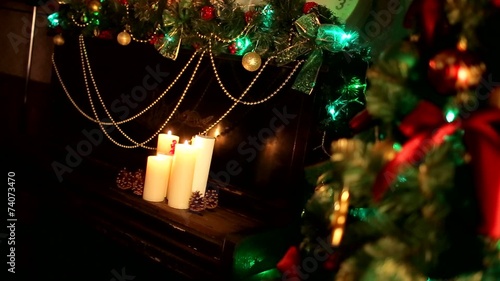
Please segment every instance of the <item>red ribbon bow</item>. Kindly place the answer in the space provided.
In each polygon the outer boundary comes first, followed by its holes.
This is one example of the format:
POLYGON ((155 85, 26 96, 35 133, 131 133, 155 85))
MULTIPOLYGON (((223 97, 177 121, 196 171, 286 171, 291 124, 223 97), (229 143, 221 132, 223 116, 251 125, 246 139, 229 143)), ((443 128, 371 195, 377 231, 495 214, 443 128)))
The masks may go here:
POLYGON ((463 124, 464 132, 464 138, 467 149, 471 156, 471 163, 473 167, 476 186, 476 192, 481 204, 480 206, 483 220, 478 231, 482 234, 487 235, 493 239, 500 239, 500 135, 500 109, 496 108, 490 108, 473 113, 463 124))
POLYGON ((450 123, 446 122, 440 109, 428 101, 421 101, 417 106, 401 123, 399 127, 402 133, 409 138, 400 151, 393 159, 386 164, 376 178, 373 188, 373 196, 375 201, 381 200, 402 167, 409 165, 417 166, 432 147, 440 145, 446 140, 446 136, 453 134, 458 129, 464 129, 464 139, 467 150, 471 156, 474 169, 474 177, 482 213, 483 220, 480 226, 479 232, 494 239, 500 239, 500 173, 497 166, 500 162, 500 132, 495 130, 495 124, 500 125, 500 110, 495 108, 475 112, 467 119, 450 123))
POLYGON ((375 201, 379 201, 388 189, 390 185, 396 177, 402 167, 410 165, 417 166, 430 149, 434 146, 440 145, 444 140, 444 136, 451 134, 458 129, 458 122, 450 123, 446 122, 440 109, 429 102, 425 101, 421 101, 413 111, 404 118, 399 127, 402 133, 410 139, 403 145, 401 150, 392 160, 387 163, 377 177, 374 184, 372 192, 375 201))

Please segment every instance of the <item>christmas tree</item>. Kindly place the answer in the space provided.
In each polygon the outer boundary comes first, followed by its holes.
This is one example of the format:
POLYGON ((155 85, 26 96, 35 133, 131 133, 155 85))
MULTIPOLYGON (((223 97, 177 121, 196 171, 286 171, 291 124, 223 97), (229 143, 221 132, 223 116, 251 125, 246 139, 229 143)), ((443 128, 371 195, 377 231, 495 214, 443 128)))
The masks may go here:
POLYGON ((496 166, 500 161, 500 83, 500 56, 498 39, 500 22, 500 1, 488 0, 414 0, 406 14, 404 24, 410 35, 400 42, 390 45, 374 60, 367 73, 366 109, 357 115, 350 123, 355 134, 353 138, 335 140, 331 146, 331 159, 308 171, 322 174, 312 185, 315 189, 305 206, 301 219, 301 240, 287 251, 277 266, 282 274, 282 280, 444 280, 500 280, 500 174, 496 166))

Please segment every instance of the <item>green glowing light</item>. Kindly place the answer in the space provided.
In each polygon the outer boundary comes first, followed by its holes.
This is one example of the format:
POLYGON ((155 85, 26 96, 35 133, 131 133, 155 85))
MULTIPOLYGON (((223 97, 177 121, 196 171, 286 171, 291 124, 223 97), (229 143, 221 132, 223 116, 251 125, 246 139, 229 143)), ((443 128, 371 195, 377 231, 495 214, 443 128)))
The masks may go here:
POLYGON ((47 18, 49 22, 49 26, 51 27, 55 27, 59 25, 60 21, 59 20, 59 13, 57 12, 50 14, 47 18))
POLYGON ((347 87, 351 89, 356 89, 365 88, 366 84, 355 84, 353 85, 348 85, 347 87))
POLYGON ((270 269, 265 271, 264 271, 257 274, 251 277, 249 281, 253 281, 270 280, 277 280, 282 277, 281 273, 276 269, 270 269))
POLYGON ((91 24, 95 25, 99 25, 100 23, 99 19, 95 18, 92 18, 91 20, 91 24))
POLYGON ((342 35, 341 39, 344 40, 350 40, 352 38, 352 34, 346 33, 342 35))
POLYGON ((372 208, 353 208, 349 210, 349 215, 353 217, 357 218, 360 220, 365 221, 372 217, 376 214, 376 211, 372 208))
POLYGON ((269 28, 272 24, 274 17, 274 10, 273 10, 271 5, 267 4, 269 5, 264 6, 264 7, 261 14, 262 14, 263 18, 263 26, 267 28, 269 28))
POLYGON ((165 35, 164 39, 169 42, 173 42, 175 39, 175 38, 171 36, 165 35))
POLYGON ((395 142, 393 145, 393 149, 398 152, 402 150, 402 145, 399 143, 395 142))
POLYGON ((366 87, 366 84, 361 82, 360 78, 354 77, 352 79, 341 88, 341 93, 342 95, 346 95, 350 97, 356 97, 358 94, 360 90, 361 90, 365 91, 366 87))
POLYGON ((335 118, 338 113, 335 108, 334 105, 330 105, 328 108, 328 111, 330 115, 331 115, 334 120, 335 118))
POLYGON ((458 111, 458 110, 453 108, 448 110, 447 109, 445 116, 445 117, 447 121, 448 122, 452 122, 457 118, 458 114, 457 115, 458 111))
POLYGON ((238 254, 235 259, 235 263, 237 264, 237 267, 243 270, 248 270, 254 268, 254 266, 260 263, 262 263, 264 258, 262 254, 259 250, 255 249, 247 248, 249 249, 244 249, 238 252, 238 254))
POLYGON ((409 180, 405 177, 401 175, 398 175, 397 180, 399 182, 404 183, 408 181, 409 180))
POLYGON ((354 32, 348 32, 344 30, 341 26, 330 24, 322 24, 318 29, 316 39, 316 44, 325 48, 331 51, 338 51, 348 46, 355 40, 358 38, 358 34, 354 32))
POLYGON ((272 16, 274 14, 274 10, 272 9, 271 4, 270 6, 269 4, 265 6, 262 12, 264 15, 268 16, 272 16))
POLYGON ((348 100, 346 100, 341 97, 336 100, 328 105, 327 106, 326 108, 328 112, 331 116, 332 120, 335 121, 341 112, 344 110, 348 103, 348 100))
POLYGON ((238 53, 245 53, 246 49, 252 44, 251 40, 247 37, 240 37, 235 41, 236 45, 237 50, 238 48, 238 53))

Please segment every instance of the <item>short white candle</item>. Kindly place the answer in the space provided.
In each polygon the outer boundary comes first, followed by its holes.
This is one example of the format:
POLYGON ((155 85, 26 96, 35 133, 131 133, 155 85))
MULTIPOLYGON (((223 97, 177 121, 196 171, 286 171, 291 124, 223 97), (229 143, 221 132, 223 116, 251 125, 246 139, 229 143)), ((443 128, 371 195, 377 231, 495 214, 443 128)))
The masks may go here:
POLYGON ((191 195, 192 183, 197 151, 195 147, 191 145, 186 141, 184 144, 178 143, 176 146, 176 150, 173 158, 167 193, 167 202, 170 207, 177 209, 189 209, 189 200, 191 195))
POLYGON ((192 143, 197 149, 197 153, 195 167, 194 171, 192 188, 192 192, 197 191, 204 195, 205 193, 208 180, 211 162, 215 143, 215 137, 204 136, 200 135, 196 135, 193 139, 192 143))
POLYGON ((169 158, 165 155, 152 155, 148 156, 143 194, 143 199, 147 201, 156 202, 160 202, 164 201, 167 186, 168 174, 166 171, 166 167, 168 166, 169 158))
POLYGON ((157 150, 157 154, 173 155, 175 152, 175 147, 179 140, 179 136, 173 135, 169 130, 166 134, 164 133, 159 134, 158 137, 157 150))

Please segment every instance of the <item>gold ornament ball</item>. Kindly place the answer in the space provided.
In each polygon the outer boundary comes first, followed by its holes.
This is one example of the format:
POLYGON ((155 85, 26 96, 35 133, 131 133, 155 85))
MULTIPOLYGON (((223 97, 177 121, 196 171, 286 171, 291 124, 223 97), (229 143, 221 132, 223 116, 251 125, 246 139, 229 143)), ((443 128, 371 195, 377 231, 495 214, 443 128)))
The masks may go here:
POLYGON ((89 11, 93 13, 95 12, 99 12, 100 8, 101 8, 101 4, 100 2, 96 0, 93 0, 89 2, 87 6, 89 11))
POLYGON ((117 40, 119 44, 124 46, 129 44, 131 41, 131 37, 129 33, 125 31, 121 32, 117 35, 117 40))
POLYGON ((246 54, 245 54, 242 59, 242 64, 245 69, 252 72, 257 70, 260 68, 261 64, 261 59, 260 55, 255 52, 250 52, 246 54))
POLYGON ((60 46, 64 44, 65 42, 64 37, 60 34, 58 34, 54 36, 53 39, 54 44, 60 46))

